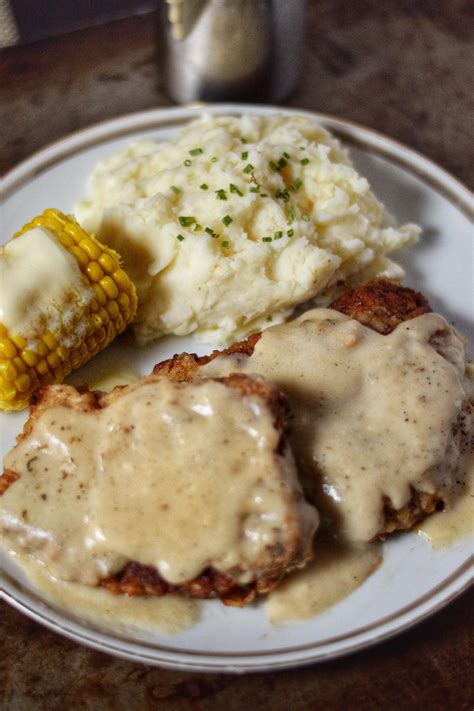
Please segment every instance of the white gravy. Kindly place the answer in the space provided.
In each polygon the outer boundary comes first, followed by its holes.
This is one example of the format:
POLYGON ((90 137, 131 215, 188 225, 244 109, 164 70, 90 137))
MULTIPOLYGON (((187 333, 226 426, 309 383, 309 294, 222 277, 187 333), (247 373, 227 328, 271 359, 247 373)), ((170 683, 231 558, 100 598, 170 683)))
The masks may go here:
POLYGON ((463 474, 470 414, 463 412, 466 396, 464 343, 438 314, 426 314, 401 324, 389 335, 383 336, 340 313, 329 309, 316 309, 305 313, 291 323, 266 330, 258 341, 251 356, 239 354, 219 357, 200 369, 200 374, 212 376, 238 372, 263 375, 283 389, 289 398, 293 415, 290 438, 304 484, 336 528, 350 542, 368 542, 384 529, 383 497, 388 497, 396 510, 409 503, 413 488, 423 492, 439 493, 446 502, 456 497, 463 474), (443 331, 443 358, 430 344, 430 338, 443 331))
MULTIPOLYGON (((5 457, 4 467, 21 475, 0 498, 0 531, 3 544, 17 552, 28 552, 44 564, 51 575, 60 579, 92 585, 122 569, 128 560, 155 567, 166 581, 177 584, 190 580, 210 566, 232 577, 238 585, 250 582, 260 570, 271 569, 277 555, 301 538, 309 547, 317 522, 317 512, 302 497, 291 453, 282 456, 276 452, 279 438, 270 409, 263 401, 211 380, 181 385, 153 376, 108 397, 105 408, 86 412, 65 404, 46 409, 39 415, 32 431, 5 457)), ((80 406, 81 400, 74 390, 63 386, 61 390, 80 406)))

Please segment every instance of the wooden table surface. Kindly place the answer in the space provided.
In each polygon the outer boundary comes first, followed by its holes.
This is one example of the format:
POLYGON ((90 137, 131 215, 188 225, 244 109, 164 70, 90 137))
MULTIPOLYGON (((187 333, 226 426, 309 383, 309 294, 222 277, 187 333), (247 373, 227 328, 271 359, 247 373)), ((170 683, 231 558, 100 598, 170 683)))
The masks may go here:
MULTIPOLYGON (((0 707, 3 711, 31 709, 228 709, 271 709, 277 711, 289 709, 448 709, 457 711, 474 709, 473 663, 474 597, 472 590, 413 630, 371 649, 336 661, 296 670, 242 676, 206 675, 167 671, 118 660, 82 647, 45 630, 4 603, 0 603, 0 707)), ((303 77, 288 104, 341 116, 381 131, 423 152, 472 188, 473 140, 472 44, 474 37, 474 23, 468 0, 363 0, 314 0, 309 3, 308 36, 303 77)), ((0 174, 37 149, 73 131, 122 113, 171 104, 164 92, 154 45, 154 16, 150 15, 126 20, 31 45, 5 50, 0 56, 0 174)))

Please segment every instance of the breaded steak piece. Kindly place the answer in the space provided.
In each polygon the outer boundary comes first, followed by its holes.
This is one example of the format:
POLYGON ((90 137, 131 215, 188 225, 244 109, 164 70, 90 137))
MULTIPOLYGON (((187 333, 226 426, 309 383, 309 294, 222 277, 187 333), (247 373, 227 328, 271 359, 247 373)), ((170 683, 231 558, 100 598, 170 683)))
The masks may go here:
MULTIPOLYGON (((387 279, 378 279, 365 286, 353 289, 337 299, 329 307, 348 316, 383 335, 389 335, 397 325, 432 311, 429 304, 423 294, 401 286, 387 279)), ((411 498, 405 506, 397 509, 388 496, 384 496, 381 503, 384 516, 384 525, 378 535, 382 538, 387 534, 397 530, 406 530, 412 528, 430 513, 443 508, 444 503, 442 493, 428 493, 411 487, 411 498)), ((172 380, 187 380, 198 376, 202 367, 219 357, 240 354, 244 357, 251 357, 262 334, 257 333, 223 351, 214 351, 211 355, 199 357, 193 354, 179 354, 156 365, 153 372, 165 375, 172 380)), ((470 415, 470 405, 466 402, 457 422, 453 423, 452 437, 456 441, 465 436, 465 421, 470 415)), ((445 352, 446 333, 441 332, 432 338, 431 344, 438 353, 449 360, 449 353, 445 352)), ((307 489, 306 494, 312 500, 312 491, 307 489)), ((294 445, 294 450, 298 461, 298 451, 294 445)))
MULTIPOLYGON (((0 542, 14 550, 25 549, 39 559, 54 576, 87 584, 100 585, 114 593, 163 595, 174 592, 197 598, 219 598, 226 604, 240 606, 269 591, 288 572, 313 558, 312 539, 319 520, 316 509, 304 500, 286 435, 287 401, 280 391, 262 378, 236 374, 221 378, 196 380, 191 383, 175 383, 153 374, 129 386, 118 387, 110 393, 90 392, 63 385, 42 387, 34 395, 29 417, 14 449, 6 456, 4 473, 0 480, 0 542), (132 530, 141 517, 147 522, 147 510, 151 515, 152 529, 143 530, 143 537, 160 536, 160 520, 165 531, 176 530, 179 538, 189 536, 189 553, 184 550, 183 569, 202 553, 211 562, 190 578, 170 583, 155 566, 135 561, 127 545, 132 530), (179 453, 175 470, 165 451, 154 446, 151 460, 143 460, 143 441, 159 435, 162 420, 165 424, 164 443, 179 453), (213 456, 212 444, 213 429, 207 426, 212 417, 226 418, 222 430, 224 452, 221 458, 213 456), (226 521, 217 519, 228 514, 232 527, 230 558, 211 541, 223 531, 227 541, 226 521), (83 540, 94 540, 95 529, 108 537, 105 547, 92 550, 100 565, 96 566, 83 540), (115 496, 113 487, 102 491, 98 479, 119 478, 126 490, 109 505, 110 498, 115 496), (48 519, 51 506, 65 511, 77 497, 79 510, 70 509, 55 528, 48 519), (133 507, 135 482, 145 477, 144 495, 152 504, 139 497, 136 511, 133 507), (179 438, 192 432, 194 414, 206 427, 196 430, 195 442, 188 436, 184 446, 179 438), (231 492, 228 503, 207 488, 213 481, 217 492, 228 483, 231 492), (93 466, 99 456, 101 463, 100 474, 81 472, 81 463, 93 466), (206 542, 191 555, 202 530, 212 543, 207 557, 206 542), (123 531, 118 513, 110 521, 110 509, 124 510, 123 531), (150 467, 161 473, 157 492, 153 487, 154 475, 150 467), (182 461, 195 462, 192 470, 181 472, 182 461), (206 500, 215 516, 206 523, 206 500), (51 442, 59 442, 55 456, 50 452, 51 442), (64 487, 77 485, 65 499, 64 487), (90 452, 90 459, 78 461, 82 452, 90 452), (182 506, 188 506, 191 513, 182 516, 182 506), (240 416, 233 431, 233 415, 240 416), (85 516, 91 529, 83 530, 85 516), (62 539, 62 529, 67 529, 67 539, 62 539), (122 440, 124 449, 115 454, 122 440), (217 410, 222 398, 223 411, 217 410), (188 521, 193 512, 197 520, 188 521)), ((162 541, 156 557, 161 560, 171 550, 183 551, 176 535, 169 550, 162 541)), ((153 540, 147 540, 146 551, 154 550, 153 540)), ((222 434, 215 422, 218 438, 222 434)))

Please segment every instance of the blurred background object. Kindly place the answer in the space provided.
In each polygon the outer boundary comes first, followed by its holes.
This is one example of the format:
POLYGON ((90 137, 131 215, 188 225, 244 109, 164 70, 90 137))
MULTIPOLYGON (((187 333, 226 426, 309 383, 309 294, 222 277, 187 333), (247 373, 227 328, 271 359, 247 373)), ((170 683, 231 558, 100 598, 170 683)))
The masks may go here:
POLYGON ((166 91, 176 102, 181 103, 198 100, 211 101, 254 100, 280 102, 288 97, 295 85, 301 71, 305 34, 306 0, 206 0, 161 0, 159 44, 164 52, 166 91))
POLYGON ((155 10, 156 0, 0 0, 0 48, 20 44, 26 44, 51 37, 129 16, 141 14, 155 10))

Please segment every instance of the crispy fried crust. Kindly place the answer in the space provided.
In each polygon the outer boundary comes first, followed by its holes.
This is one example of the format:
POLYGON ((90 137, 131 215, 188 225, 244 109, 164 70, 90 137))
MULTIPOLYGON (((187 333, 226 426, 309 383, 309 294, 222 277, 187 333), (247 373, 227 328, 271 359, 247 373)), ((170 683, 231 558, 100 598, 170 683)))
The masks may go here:
MULTIPOLYGON (((353 289, 332 302, 329 307, 347 315, 383 335, 387 335, 393 331, 398 324, 431 311, 429 303, 422 294, 387 279, 378 279, 365 286, 353 289)), ((388 497, 384 497, 383 503, 384 517, 384 527, 378 536, 383 537, 387 534, 397 530, 406 530, 412 528, 425 517, 443 506, 442 500, 436 495, 412 489, 411 501, 399 510, 395 509, 388 497)), ((238 353, 248 356, 252 355, 256 344, 261 337, 261 333, 255 333, 245 340, 237 343, 222 351, 214 351, 211 355, 201 357, 191 354, 181 354, 156 365, 153 372, 157 374, 162 374, 173 380, 187 380, 197 376, 200 367, 219 356, 238 353)))
MULTIPOLYGON (((241 606, 253 600, 257 594, 267 594, 278 582, 285 573, 297 566, 301 566, 312 558, 312 551, 295 528, 293 538, 287 547, 279 546, 273 558, 274 565, 271 571, 263 572, 247 585, 239 586, 229 577, 211 568, 205 569, 201 575, 183 584, 173 585, 163 580, 155 568, 132 562, 113 577, 101 581, 101 585, 114 594, 124 593, 129 595, 150 594, 161 596, 168 593, 177 592, 195 598, 219 598, 227 605, 241 606)), ((18 441, 30 434, 42 412, 56 406, 64 406, 90 412, 104 407, 119 396, 124 387, 117 387, 111 393, 91 392, 86 388, 74 389, 67 386, 43 386, 34 393, 31 404, 30 414, 23 431, 18 437, 18 441)), ((279 435, 275 452, 283 456, 288 445, 285 435, 286 417, 288 410, 286 398, 277 387, 259 378, 251 378, 245 375, 236 373, 229 376, 213 379, 237 391, 244 397, 258 397, 263 401, 274 417, 274 426, 279 435)), ((6 469, 0 479, 0 496, 21 476, 17 473, 6 469)), ((154 381, 160 380, 151 374, 148 379, 154 381)))

